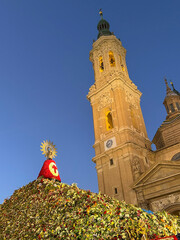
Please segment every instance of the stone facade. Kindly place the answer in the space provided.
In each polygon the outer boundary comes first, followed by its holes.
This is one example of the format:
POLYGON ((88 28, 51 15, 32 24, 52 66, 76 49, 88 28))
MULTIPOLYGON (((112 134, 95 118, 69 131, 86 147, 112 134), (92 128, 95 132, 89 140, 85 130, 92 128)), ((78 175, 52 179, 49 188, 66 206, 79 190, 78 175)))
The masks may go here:
POLYGON ((140 104, 141 93, 129 77, 126 62, 126 51, 122 45, 121 41, 108 32, 108 35, 102 35, 93 44, 93 48, 90 53, 90 59, 93 64, 95 79, 95 83, 90 88, 87 97, 91 104, 93 113, 95 141, 94 145, 95 153, 93 161, 96 165, 98 180, 99 191, 104 194, 107 194, 120 200, 124 200, 128 203, 136 204, 144 208, 156 211, 169 208, 171 212, 176 211, 180 211, 179 197, 180 193, 180 188, 177 183, 180 182, 180 161, 171 161, 174 155, 180 152, 180 110, 177 103, 180 99, 180 95, 171 93, 171 97, 166 96, 164 104, 168 112, 168 116, 166 120, 158 130, 153 140, 157 147, 157 151, 151 151, 151 142, 148 138, 140 104), (172 107, 172 101, 176 107, 176 113, 169 111, 168 106, 172 107), (172 99, 174 95, 176 99, 172 99), (176 205, 176 208, 171 207, 176 205), (166 139, 172 139, 171 141, 166 139))

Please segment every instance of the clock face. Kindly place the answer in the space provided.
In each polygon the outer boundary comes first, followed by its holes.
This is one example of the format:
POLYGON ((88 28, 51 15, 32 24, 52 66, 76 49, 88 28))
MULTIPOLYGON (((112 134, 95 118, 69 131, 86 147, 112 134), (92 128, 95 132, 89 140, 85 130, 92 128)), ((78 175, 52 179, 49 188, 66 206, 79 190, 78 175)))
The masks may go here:
POLYGON ((106 142, 106 147, 109 148, 112 146, 113 142, 113 140, 111 139, 106 142))

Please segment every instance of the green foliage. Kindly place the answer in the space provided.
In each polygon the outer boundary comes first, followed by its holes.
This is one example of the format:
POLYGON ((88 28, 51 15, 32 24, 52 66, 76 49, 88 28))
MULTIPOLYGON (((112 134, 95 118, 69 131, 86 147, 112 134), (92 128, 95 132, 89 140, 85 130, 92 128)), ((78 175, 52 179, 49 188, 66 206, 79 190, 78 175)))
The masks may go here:
POLYGON ((52 180, 39 178, 38 180, 34 181, 14 192, 10 199, 6 200, 0 207, 0 239, 25 239, 29 240, 42 239, 94 239, 141 239, 143 236, 148 239, 154 238, 154 236, 169 236, 180 232, 180 228, 177 224, 177 219, 164 212, 153 214, 148 214, 141 209, 104 195, 92 193, 92 192, 79 189, 75 184, 69 185, 52 180))

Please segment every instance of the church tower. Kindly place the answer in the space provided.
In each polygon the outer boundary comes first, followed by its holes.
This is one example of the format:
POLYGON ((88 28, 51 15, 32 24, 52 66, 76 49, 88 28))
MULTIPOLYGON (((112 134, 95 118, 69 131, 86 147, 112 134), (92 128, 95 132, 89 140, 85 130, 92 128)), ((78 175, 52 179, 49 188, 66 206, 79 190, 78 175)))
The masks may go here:
POLYGON ((97 26, 99 32, 97 39, 93 44, 93 48, 90 52, 90 61, 92 62, 95 76, 95 82, 90 89, 87 97, 91 104, 92 108, 94 124, 95 144, 94 142, 95 156, 92 161, 96 164, 98 179, 99 192, 112 196, 120 200, 124 200, 128 203, 137 204, 137 197, 135 192, 132 188, 133 183, 149 166, 149 161, 148 157, 151 149, 151 143, 148 138, 140 104, 141 93, 129 77, 128 70, 126 64, 126 51, 121 42, 109 29, 109 23, 103 19, 103 15, 100 10, 101 19, 97 26))
POLYGON ((180 94, 174 87, 173 83, 171 83, 173 88, 173 90, 169 87, 166 79, 165 78, 166 90, 166 96, 163 103, 166 109, 167 113, 166 119, 161 125, 157 131, 152 141, 156 146, 157 150, 174 145, 179 144, 180 140, 180 94))
POLYGON ((166 118, 158 129, 152 141, 156 146, 157 152, 156 150, 155 156, 156 160, 169 160, 180 159, 180 151, 179 153, 180 145, 180 94, 174 87, 173 83, 171 81, 171 83, 173 90, 169 87, 166 79, 165 78, 166 90, 166 95, 163 103, 166 109, 167 114, 166 118))

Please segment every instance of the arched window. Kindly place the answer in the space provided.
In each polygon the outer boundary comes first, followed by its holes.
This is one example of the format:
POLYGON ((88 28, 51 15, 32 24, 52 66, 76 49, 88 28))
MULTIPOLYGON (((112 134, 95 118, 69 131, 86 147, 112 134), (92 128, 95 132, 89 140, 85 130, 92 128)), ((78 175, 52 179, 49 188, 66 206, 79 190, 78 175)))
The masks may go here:
POLYGON ((167 109, 167 113, 169 113, 169 109, 167 104, 166 109, 167 109))
POLYGON ((122 71, 125 72, 125 69, 123 64, 120 66, 122 67, 122 71))
POLYGON ((106 114, 106 126, 107 130, 109 130, 113 128, 113 124, 112 115, 110 111, 109 110, 106 114))
POLYGON ((100 72, 103 72, 104 70, 104 65, 102 56, 100 56, 99 59, 99 66, 100 72))
POLYGON ((112 51, 110 51, 109 54, 109 58, 110 66, 113 67, 115 66, 115 60, 114 55, 112 51))
POLYGON ((180 110, 180 106, 178 102, 176 102, 176 106, 178 110, 180 110))
POLYGON ((173 161, 177 161, 180 160, 180 152, 177 153, 173 156, 171 160, 173 161))
POLYGON ((175 110, 172 102, 169 106, 170 106, 171 112, 175 112, 175 110))

